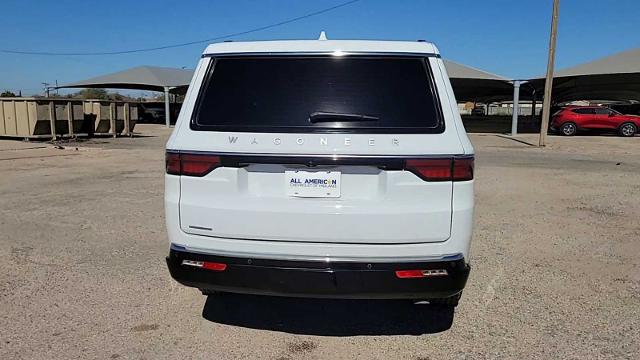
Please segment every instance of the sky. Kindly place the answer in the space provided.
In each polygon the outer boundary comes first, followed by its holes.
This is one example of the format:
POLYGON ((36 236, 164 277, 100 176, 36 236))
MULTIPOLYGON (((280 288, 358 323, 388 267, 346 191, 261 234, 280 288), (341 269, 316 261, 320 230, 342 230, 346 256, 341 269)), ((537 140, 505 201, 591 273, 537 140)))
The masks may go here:
MULTIPOLYGON (((336 10, 266 30, 235 37, 229 40, 315 39, 323 29, 330 39, 426 40, 435 42, 444 58, 514 79, 524 79, 544 74, 546 67, 552 5, 552 0, 361 0, 336 10)), ((347 0, 262 0, 258 1, 242 0, 226 1, 208 0, 127 0, 94 1, 78 0, 2 0, 0 50, 68 52, 101 52, 145 48, 211 38, 277 23, 339 4, 347 0)), ((194 68, 206 44, 200 43, 183 47, 133 54, 90 56, 52 56, 9 54, 0 52, 0 90, 22 91, 23 95, 42 93, 42 82, 62 84, 142 65, 194 68)), ((556 68, 572 66, 625 50, 640 47, 640 0, 561 0, 559 21, 556 68)))

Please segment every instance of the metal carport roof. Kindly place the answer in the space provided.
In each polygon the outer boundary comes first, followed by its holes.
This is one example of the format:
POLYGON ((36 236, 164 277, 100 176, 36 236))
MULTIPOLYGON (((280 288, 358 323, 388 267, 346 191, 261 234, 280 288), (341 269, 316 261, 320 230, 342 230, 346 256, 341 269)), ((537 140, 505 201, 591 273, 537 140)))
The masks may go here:
POLYGON ((110 88, 133 89, 157 91, 163 92, 167 86, 173 90, 188 86, 193 74, 193 70, 150 66, 140 66, 80 81, 62 85, 58 88, 110 88))
MULTIPOLYGON (((129 69, 59 86, 59 88, 115 88, 164 91, 166 87, 183 92, 189 84, 194 70, 147 66, 140 66, 129 69)), ((459 101, 474 100, 483 100, 489 97, 503 97, 510 100, 513 89, 507 78, 448 60, 444 60, 445 66, 450 77, 457 97, 459 101)))
MULTIPOLYGON (((589 62, 560 70, 554 73, 554 78, 552 95, 554 103, 576 100, 640 100, 640 49, 632 49, 608 56, 589 62)), ((537 89, 543 89, 545 80, 541 78, 531 79, 531 84, 537 89)))
POLYGON ((448 60, 444 60, 445 67, 450 78, 457 101, 478 101, 485 102, 509 100, 513 98, 513 86, 510 80, 504 77, 448 60))
MULTIPOLYGON (((165 91, 165 105, 168 106, 168 96, 169 92, 185 93, 193 74, 193 70, 150 66, 140 66, 129 69, 59 86, 58 88, 110 88, 133 89, 157 91, 165 91)), ((457 101, 500 101, 512 99, 513 93, 513 86, 507 78, 448 60, 443 60, 451 81, 457 101)))
POLYGON ((111 88, 128 89, 147 90, 164 92, 165 96, 165 106, 166 122, 167 128, 170 124, 170 107, 169 92, 185 93, 193 74, 193 70, 150 66, 139 66, 133 68, 80 81, 59 86, 58 88, 111 88))

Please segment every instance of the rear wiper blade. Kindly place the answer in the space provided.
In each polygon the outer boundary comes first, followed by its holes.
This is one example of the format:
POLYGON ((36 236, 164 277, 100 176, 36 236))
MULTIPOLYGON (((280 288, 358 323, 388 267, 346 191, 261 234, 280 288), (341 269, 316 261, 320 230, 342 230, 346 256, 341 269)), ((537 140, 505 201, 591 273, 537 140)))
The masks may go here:
POLYGON ((309 121, 312 123, 325 122, 348 121, 377 121, 380 119, 377 117, 363 114, 347 113, 321 112, 314 112, 309 115, 309 121))

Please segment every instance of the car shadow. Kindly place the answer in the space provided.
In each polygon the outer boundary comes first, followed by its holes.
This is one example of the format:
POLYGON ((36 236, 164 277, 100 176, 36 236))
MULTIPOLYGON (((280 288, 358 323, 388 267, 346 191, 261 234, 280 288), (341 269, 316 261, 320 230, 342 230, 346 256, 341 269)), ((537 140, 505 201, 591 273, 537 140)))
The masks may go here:
POLYGON ((278 331, 295 334, 330 336, 384 335, 413 335, 432 334, 448 330, 452 326, 454 315, 454 307, 423 304, 415 304, 407 300, 356 300, 295 298, 230 294, 216 294, 208 296, 203 309, 202 317, 216 323, 255 329, 278 331))

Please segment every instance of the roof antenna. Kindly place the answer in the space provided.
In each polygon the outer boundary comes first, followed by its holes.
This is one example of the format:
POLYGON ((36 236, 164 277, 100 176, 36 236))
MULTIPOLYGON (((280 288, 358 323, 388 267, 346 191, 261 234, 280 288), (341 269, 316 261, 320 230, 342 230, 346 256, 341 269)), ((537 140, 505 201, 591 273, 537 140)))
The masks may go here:
POLYGON ((318 40, 323 40, 321 41, 327 40, 327 39, 325 31, 321 31, 320 35, 319 36, 318 40))

